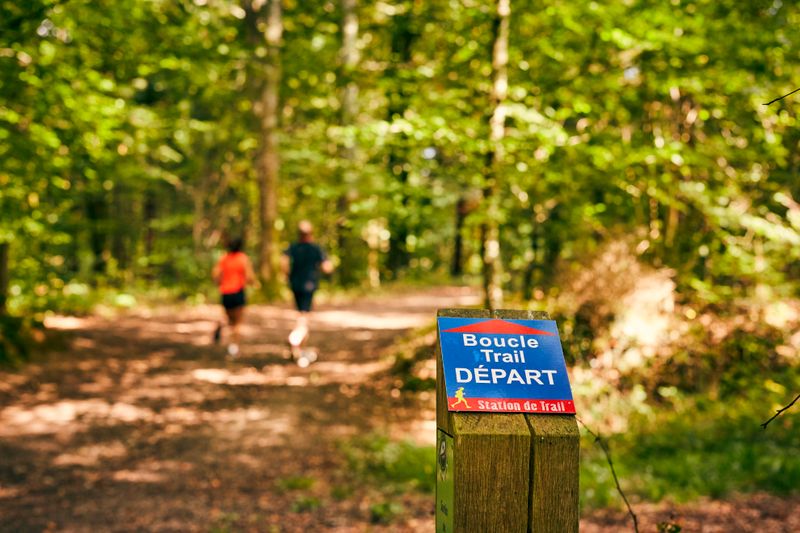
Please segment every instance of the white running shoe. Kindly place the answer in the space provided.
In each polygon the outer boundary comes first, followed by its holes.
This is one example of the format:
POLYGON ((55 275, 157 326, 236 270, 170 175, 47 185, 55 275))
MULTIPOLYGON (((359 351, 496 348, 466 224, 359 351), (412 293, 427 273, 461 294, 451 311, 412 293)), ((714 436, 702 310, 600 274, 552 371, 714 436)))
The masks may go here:
POLYGON ((229 344, 227 349, 228 353, 231 357, 236 357, 239 353, 239 347, 237 344, 233 343, 229 344))
POLYGON ((310 362, 306 357, 301 355, 297 360, 297 365, 301 368, 305 368, 309 366, 310 362))
POLYGON ((302 356, 306 359, 307 359, 309 363, 312 363, 316 361, 318 357, 318 355, 316 351, 312 349, 306 349, 302 351, 302 356))

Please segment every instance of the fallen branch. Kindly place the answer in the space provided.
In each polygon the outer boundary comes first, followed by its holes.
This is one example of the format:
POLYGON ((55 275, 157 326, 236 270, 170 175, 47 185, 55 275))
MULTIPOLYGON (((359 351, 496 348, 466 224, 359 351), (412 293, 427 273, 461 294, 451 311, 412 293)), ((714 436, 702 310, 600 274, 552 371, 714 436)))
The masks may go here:
POLYGON ((769 420, 761 424, 762 429, 766 429, 767 425, 779 416, 785 411, 792 407, 800 398, 800 394, 797 395, 791 403, 780 409, 776 411, 776 414, 772 416, 769 420))
POLYGON ((767 106, 772 104, 789 96, 799 91, 800 91, 800 87, 784 95, 774 99, 772 101, 762 104, 767 106))
POLYGON ((618 491, 627 506, 628 512, 632 519, 635 533, 639 533, 637 516, 635 514, 627 498, 620 485, 607 444, 605 442, 601 437, 593 432, 581 419, 576 417, 577 421, 581 424, 588 433, 594 437, 596 443, 598 443, 604 453, 609 466, 618 491))

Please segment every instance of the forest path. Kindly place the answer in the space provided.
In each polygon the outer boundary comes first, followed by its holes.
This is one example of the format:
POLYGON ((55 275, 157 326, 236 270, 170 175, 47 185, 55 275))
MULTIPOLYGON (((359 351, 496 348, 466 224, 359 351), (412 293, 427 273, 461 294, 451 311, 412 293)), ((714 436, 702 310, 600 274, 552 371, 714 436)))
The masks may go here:
MULTIPOLYGON (((224 345, 211 344, 212 330, 222 311, 215 305, 104 318, 57 317, 49 322, 53 328, 67 331, 67 348, 35 362, 19 372, 0 372, 0 532, 174 531, 179 532, 290 532, 313 531, 358 532, 428 532, 433 530, 433 497, 414 493, 394 496, 405 510, 387 526, 372 522, 371 506, 386 503, 386 495, 351 473, 342 448, 359 436, 380 435, 432 444, 435 434, 434 399, 432 393, 400 394, 387 371, 391 364, 391 346, 414 328, 432 323, 436 308, 477 304, 477 295, 468 289, 442 288, 358 299, 347 303, 320 305, 313 322, 311 343, 320 349, 320 360, 304 370, 286 358, 285 336, 291 328, 293 314, 289 305, 248 307, 241 357, 233 361, 224 356, 224 345)), ((674 517, 686 532, 800 532, 800 497, 780 498, 757 493, 720 502, 703 501, 684 505, 635 505, 641 531, 656 531, 656 524, 674 517)), ((630 519, 622 511, 598 510, 583 516, 580 529, 584 533, 633 531, 630 519)))
POLYGON ((340 446, 357 436, 384 435, 432 443, 436 433, 433 393, 404 396, 393 390, 388 349, 412 329, 432 323, 437 308, 477 304, 475 291, 464 288, 443 288, 358 299, 344 304, 320 305, 313 316, 310 343, 320 350, 319 362, 301 369, 289 359, 285 339, 294 321, 290 306, 253 305, 246 310, 241 356, 232 361, 225 356, 225 344, 211 344, 215 322, 222 314, 219 306, 201 306, 173 311, 161 310, 112 318, 55 317, 47 322, 52 328, 70 330, 67 349, 30 365, 21 373, 0 373, 0 531, 390 531, 430 531, 433 526, 433 497, 402 496, 405 513, 387 527, 370 524, 370 506, 381 501, 379 493, 354 484, 340 446))

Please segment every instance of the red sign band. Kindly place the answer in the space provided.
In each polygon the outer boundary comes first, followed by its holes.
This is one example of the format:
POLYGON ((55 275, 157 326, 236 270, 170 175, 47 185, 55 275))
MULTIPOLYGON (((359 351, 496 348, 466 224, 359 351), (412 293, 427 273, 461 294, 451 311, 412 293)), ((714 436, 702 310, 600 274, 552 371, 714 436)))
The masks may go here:
POLYGON ((573 400, 554 400, 520 399, 476 398, 462 398, 448 397, 448 406, 450 411, 461 412, 468 412, 473 411, 482 412, 525 413, 576 414, 573 400))

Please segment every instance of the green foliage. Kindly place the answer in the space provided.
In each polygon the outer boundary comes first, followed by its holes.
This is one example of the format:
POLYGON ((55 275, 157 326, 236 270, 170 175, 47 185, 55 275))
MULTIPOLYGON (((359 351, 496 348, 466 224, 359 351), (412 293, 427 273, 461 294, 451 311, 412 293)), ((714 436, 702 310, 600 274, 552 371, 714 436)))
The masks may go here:
MULTIPOLYGON (((286 478, 280 479, 276 481, 276 487, 280 492, 301 491, 307 491, 311 489, 316 482, 316 478, 304 476, 293 476, 286 478)), ((291 506, 292 512, 299 513, 303 513, 313 511, 317 509, 321 506, 321 502, 318 497, 306 494, 301 494, 296 497, 291 506)))
POLYGON ((679 346, 669 348, 675 352, 665 354, 652 363, 628 374, 622 382, 623 386, 633 383, 644 383, 650 393, 663 389, 673 388, 684 392, 707 393, 722 400, 739 395, 742 390, 752 386, 754 376, 767 376, 776 375, 787 370, 791 363, 777 354, 777 348, 786 340, 784 332, 764 324, 754 324, 745 328, 736 328, 719 341, 712 340, 706 328, 697 328, 688 335, 679 346))
MULTIPOLYGON (((320 241, 344 268, 335 278, 342 283, 395 279, 429 279, 452 269, 473 276, 480 272, 480 226, 491 215, 500 226, 505 288, 528 297, 557 282, 557 273, 580 263, 581 256, 619 232, 629 235, 642 260, 673 269, 682 295, 723 306, 766 285, 797 292, 800 227, 796 173, 800 135, 794 96, 765 107, 761 104, 793 88, 800 7, 790 3, 716 1, 599 3, 521 0, 512 4, 505 131, 495 188, 497 209, 489 215, 482 201, 490 103, 492 3, 384 1, 359 1, 359 62, 345 65, 342 59, 342 11, 334 2, 284 2, 281 56, 280 174, 276 225, 285 244, 297 219, 308 218, 317 224, 320 241), (357 107, 343 114, 343 90, 352 84, 358 89, 357 107), (452 265, 457 246, 462 265, 452 265)), ((262 33, 264 15, 232 2, 192 2, 1 0, 0 102, 0 242, 11 243, 10 305, 25 312, 75 306, 63 289, 68 285, 173 287, 186 294, 208 277, 215 249, 228 235, 245 234, 252 254, 260 245, 258 163, 261 138, 261 85, 270 62, 262 33)))
POLYGON ((354 493, 353 487, 345 485, 338 485, 331 488, 331 497, 338 501, 343 501, 349 499, 354 493))
POLYGON ((657 529, 658 533, 679 533, 682 531, 682 527, 676 523, 669 521, 664 522, 657 523, 657 529))
POLYGON ((365 478, 391 491, 416 490, 431 494, 435 487, 435 450, 433 446, 419 446, 409 442, 394 442, 378 434, 357 439, 344 443, 342 447, 351 471, 360 477, 365 478))
POLYGON ((26 318, 14 317, 0 314, 0 366, 18 366, 30 358, 31 348, 40 343, 44 328, 42 322, 26 318))
POLYGON ((223 513, 216 518, 209 529, 209 533, 232 533, 240 530, 236 524, 240 519, 240 515, 235 512, 226 512, 228 513, 223 513))
POLYGON ((307 490, 311 488, 316 481, 313 477, 295 476, 276 481, 276 485, 279 490, 283 492, 295 490, 307 490))
POLYGON ((68 283, 127 285, 134 275, 167 286, 184 284, 189 288, 208 275, 208 258, 203 254, 193 214, 206 210, 185 191, 215 197, 221 191, 211 189, 208 174, 212 168, 232 173, 234 165, 223 166, 224 153, 239 142, 237 130, 218 129, 227 119, 219 114, 231 99, 218 98, 234 86, 219 82, 220 74, 230 66, 228 55, 237 31, 220 27, 222 12, 192 5, 188 10, 177 10, 171 5, 128 1, 111 3, 71 2, 67 7, 55 2, 32 2, 21 8, 2 2, 19 16, 10 23, 10 46, 0 62, 0 74, 11 80, 0 92, 0 134, 8 151, 0 182, 14 184, 0 191, 0 239, 12 242, 11 271, 11 303, 21 309, 61 309, 59 298, 41 298, 45 292, 55 295, 68 283), (194 242, 185 238, 194 233, 194 242))
MULTIPOLYGON (((737 492, 766 491, 779 494, 795 493, 800 475, 800 460, 795 452, 800 444, 800 434, 797 430, 797 414, 789 411, 764 430, 759 426, 776 408, 787 402, 788 392, 800 388, 797 372, 787 372, 773 380, 754 375, 736 396, 730 396, 723 401, 711 401, 701 396, 672 396, 671 405, 658 407, 628 418, 628 430, 608 438, 615 467, 626 494, 638 500, 657 501, 666 498, 676 501, 685 501, 704 496, 719 498, 737 492)), ((620 506, 620 501, 605 458, 588 436, 582 444, 581 485, 582 507, 620 506)))
POLYGON ((404 507, 400 504, 395 502, 388 501, 386 502, 377 503, 370 506, 370 522, 378 524, 389 524, 397 517, 402 515, 404 511, 404 507))
POLYGON ((299 513, 311 512, 317 509, 321 506, 321 502, 318 497, 304 495, 298 497, 292 504, 291 508, 292 512, 299 513))
POLYGON ((435 325, 419 328, 407 335, 405 339, 395 344, 394 362, 391 369, 392 375, 396 377, 399 382, 399 388, 404 391, 414 392, 434 390, 436 385, 435 370, 432 358, 434 352, 436 339, 435 325))

